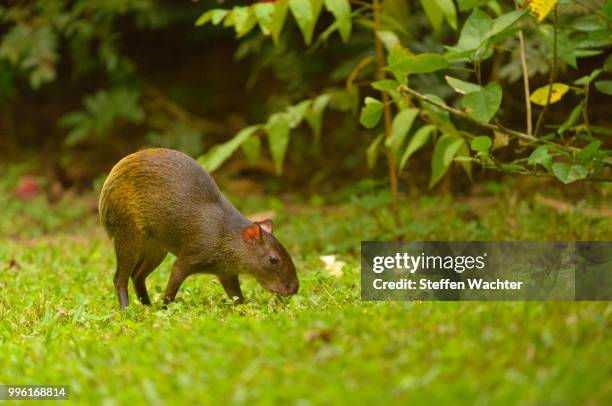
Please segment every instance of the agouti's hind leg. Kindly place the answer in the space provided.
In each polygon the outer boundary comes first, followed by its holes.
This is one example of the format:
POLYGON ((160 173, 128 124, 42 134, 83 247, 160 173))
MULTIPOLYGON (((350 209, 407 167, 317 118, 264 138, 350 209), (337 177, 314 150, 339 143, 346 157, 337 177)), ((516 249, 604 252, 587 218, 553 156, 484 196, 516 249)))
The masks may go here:
POLYGON ((166 251, 153 241, 149 240, 143 245, 143 249, 141 253, 140 260, 137 267, 131 275, 135 290, 140 302, 144 305, 150 305, 151 303, 146 287, 145 281, 148 275, 156 269, 168 253, 166 251))
POLYGON ((137 265, 140 254, 139 244, 135 243, 133 235, 131 236, 131 243, 128 243, 130 239, 116 235, 114 237, 114 241, 117 264, 116 272, 114 278, 114 283, 119 302, 119 305, 121 309, 125 308, 128 304, 128 293, 127 289, 130 276, 136 267, 137 265))

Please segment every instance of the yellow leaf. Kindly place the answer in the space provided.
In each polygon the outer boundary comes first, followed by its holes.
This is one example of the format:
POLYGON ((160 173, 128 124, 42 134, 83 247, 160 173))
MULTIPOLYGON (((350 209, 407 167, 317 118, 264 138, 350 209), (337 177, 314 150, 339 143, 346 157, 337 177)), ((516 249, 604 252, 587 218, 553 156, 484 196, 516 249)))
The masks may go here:
POLYGON ((532 0, 530 6, 532 10, 536 13, 538 17, 538 21, 543 21, 553 8, 557 4, 558 0, 532 0))
MULTIPOLYGON (((532 93, 530 97, 531 102, 543 106, 545 106, 547 103, 549 91, 549 85, 539 88, 532 93)), ((552 91, 550 97, 550 104, 558 102, 565 94, 569 90, 569 86, 565 84, 561 83, 552 83, 552 91)))

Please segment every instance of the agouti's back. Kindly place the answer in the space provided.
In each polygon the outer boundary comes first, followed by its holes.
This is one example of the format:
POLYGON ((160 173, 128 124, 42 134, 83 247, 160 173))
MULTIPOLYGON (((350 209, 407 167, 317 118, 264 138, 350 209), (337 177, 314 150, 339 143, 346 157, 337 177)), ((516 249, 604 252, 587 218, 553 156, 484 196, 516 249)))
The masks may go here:
POLYGON ((241 227, 248 223, 227 200, 222 194, 213 180, 194 159, 178 151, 162 148, 141 150, 124 158, 113 168, 102 189, 99 209, 101 221, 111 238, 120 230, 128 229, 134 232, 143 233, 146 238, 152 238, 167 246, 166 249, 173 252, 179 249, 184 239, 196 232, 203 232, 213 238, 224 232, 227 227, 241 227))

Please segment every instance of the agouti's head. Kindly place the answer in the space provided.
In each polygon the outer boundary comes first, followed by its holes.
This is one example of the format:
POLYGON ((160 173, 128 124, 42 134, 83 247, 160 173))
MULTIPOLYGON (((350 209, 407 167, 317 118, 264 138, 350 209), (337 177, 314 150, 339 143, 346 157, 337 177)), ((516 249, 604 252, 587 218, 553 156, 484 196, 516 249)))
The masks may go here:
POLYGON ((242 258, 246 268, 246 272, 254 276, 261 286, 271 292, 284 296, 289 296, 298 292, 299 284, 296 274, 294 265, 291 258, 285 249, 273 235, 272 225, 272 221, 268 219, 260 222, 255 222, 246 227, 242 231, 242 238, 248 254, 242 258))

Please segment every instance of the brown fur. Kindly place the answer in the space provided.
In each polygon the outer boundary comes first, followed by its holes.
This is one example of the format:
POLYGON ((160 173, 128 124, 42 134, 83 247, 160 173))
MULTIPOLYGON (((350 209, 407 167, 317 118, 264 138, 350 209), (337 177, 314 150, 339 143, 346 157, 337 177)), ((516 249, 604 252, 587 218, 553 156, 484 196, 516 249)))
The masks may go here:
POLYGON ((100 221, 113 241, 117 260, 117 267, 114 280, 121 308, 128 304, 127 290, 128 278, 132 278, 137 295, 143 304, 150 304, 144 280, 161 262, 169 251, 177 257, 164 296, 164 303, 172 301, 185 277, 195 273, 212 273, 218 276, 227 294, 239 302, 243 301, 237 274, 245 273, 253 275, 266 289, 284 295, 294 294, 299 287, 293 262, 284 248, 271 233, 271 222, 253 223, 244 217, 223 195, 213 180, 196 161, 181 152, 160 148, 140 151, 123 158, 111 171, 102 189, 99 204, 100 221), (247 238, 249 227, 257 227, 258 238, 247 238))

